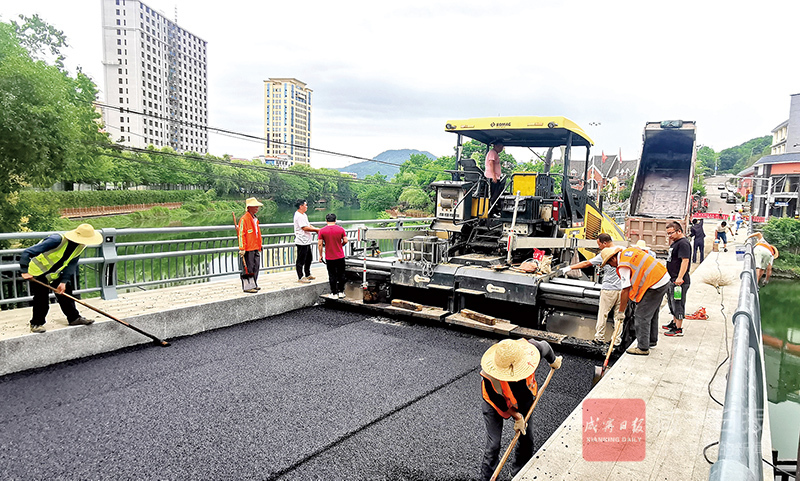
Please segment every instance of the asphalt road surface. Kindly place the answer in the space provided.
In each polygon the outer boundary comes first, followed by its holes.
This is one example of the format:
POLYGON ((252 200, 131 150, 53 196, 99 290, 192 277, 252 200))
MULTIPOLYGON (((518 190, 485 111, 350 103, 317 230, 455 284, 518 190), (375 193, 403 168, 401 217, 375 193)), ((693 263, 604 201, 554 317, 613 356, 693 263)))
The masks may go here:
MULTIPOLYGON (((216 479, 355 480, 469 480, 478 476, 484 436, 481 408, 479 364, 481 355, 495 340, 451 330, 317 307, 176 340, 168 347, 137 347, 0 378, 0 463, 3 479, 216 479)), ((565 354, 563 369, 557 371, 530 421, 540 446, 589 391, 595 361, 565 354)), ((550 368, 544 362, 536 374, 541 384, 550 368)), ((509 421, 504 432, 503 448, 511 438, 513 429, 509 421)), ((501 479, 510 479, 506 469, 501 479)))

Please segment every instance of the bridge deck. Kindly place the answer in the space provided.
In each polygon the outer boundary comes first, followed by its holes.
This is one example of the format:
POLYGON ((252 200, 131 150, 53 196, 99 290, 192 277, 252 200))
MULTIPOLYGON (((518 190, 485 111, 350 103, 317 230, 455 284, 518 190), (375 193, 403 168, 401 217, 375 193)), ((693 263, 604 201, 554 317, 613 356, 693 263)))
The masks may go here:
MULTIPOLYGON (((645 456, 642 461, 587 461, 582 450, 584 429, 582 406, 578 406, 559 428, 539 450, 517 479, 522 480, 698 480, 708 480, 710 466, 703 456, 703 447, 719 440, 723 409, 709 397, 707 387, 717 367, 727 357, 726 342, 729 347, 733 336, 732 316, 737 307, 742 264, 736 260, 732 241, 728 252, 710 253, 692 275, 692 282, 687 294, 687 312, 693 312, 701 306, 706 308, 709 320, 684 320, 684 337, 670 338, 662 334, 656 347, 652 348, 649 356, 623 355, 605 375, 584 400, 599 399, 641 399, 646 405, 645 456), (720 273, 732 282, 720 292, 703 280, 712 279, 720 273)), ((717 400, 724 402, 726 379, 729 366, 727 362, 720 369, 711 386, 711 391, 717 400)), ((762 455, 768 459, 771 448, 768 418, 765 410, 762 455)), ((660 325, 668 323, 672 318, 665 304, 660 313, 660 325)), ((712 462, 716 460, 717 445, 706 452, 712 462)), ((764 481, 769 480, 771 469, 765 466, 764 481)), ((604 436, 601 425, 596 436, 604 436)))

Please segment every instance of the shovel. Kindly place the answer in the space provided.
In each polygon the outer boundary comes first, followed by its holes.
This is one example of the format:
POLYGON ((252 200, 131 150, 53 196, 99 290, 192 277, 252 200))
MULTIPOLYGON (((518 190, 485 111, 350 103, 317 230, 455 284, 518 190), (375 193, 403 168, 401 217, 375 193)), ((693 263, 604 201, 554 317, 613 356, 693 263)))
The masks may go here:
MULTIPOLYGON (((521 436, 521 432, 516 432, 514 437, 508 447, 500 461, 491 478, 490 481, 495 481, 499 475, 513 448, 521 436)), ((551 369, 544 383, 538 393, 532 405, 524 419, 527 424, 536 406, 541 398, 553 375, 555 369, 551 367, 551 369)), ((529 425, 527 429, 531 429, 529 425)))
POLYGON ((614 343, 624 323, 624 320, 619 322, 615 322, 615 327, 612 336, 611 341, 608 347, 607 352, 603 366, 595 366, 594 377, 593 375, 592 386, 596 385, 600 380, 604 374, 608 366, 609 359, 614 347, 614 343))

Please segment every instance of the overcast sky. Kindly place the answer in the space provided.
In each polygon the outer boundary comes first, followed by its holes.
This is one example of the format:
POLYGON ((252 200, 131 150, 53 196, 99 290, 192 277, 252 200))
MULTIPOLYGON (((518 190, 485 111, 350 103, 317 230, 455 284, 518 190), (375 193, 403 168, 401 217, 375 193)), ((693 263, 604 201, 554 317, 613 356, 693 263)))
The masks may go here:
MULTIPOLYGON (((263 80, 272 77, 295 77, 313 89, 312 147, 370 158, 387 149, 412 148, 451 156, 456 136, 443 131, 447 120, 500 115, 555 115, 568 117, 583 127, 595 142, 594 153, 616 154, 621 149, 623 160, 637 157, 641 148, 641 134, 645 121, 669 119, 695 120, 698 124, 698 143, 721 150, 765 134, 789 117, 790 94, 800 93, 800 60, 797 56, 796 24, 800 19, 800 2, 681 1, 506 1, 502 2, 414 0, 390 1, 260 1, 152 0, 145 3, 173 20, 176 5, 179 25, 208 42, 209 126, 263 136, 263 80)), ((19 14, 37 14, 66 33, 71 47, 65 51, 71 72, 78 64, 103 89, 100 0, 1 0, 0 15, 5 22, 19 14)), ((250 157, 264 153, 261 144, 209 133, 210 154, 250 157)), ((355 160, 312 153, 313 167, 343 166, 355 160)), ((529 153, 511 151, 519 161, 529 160, 529 153)))

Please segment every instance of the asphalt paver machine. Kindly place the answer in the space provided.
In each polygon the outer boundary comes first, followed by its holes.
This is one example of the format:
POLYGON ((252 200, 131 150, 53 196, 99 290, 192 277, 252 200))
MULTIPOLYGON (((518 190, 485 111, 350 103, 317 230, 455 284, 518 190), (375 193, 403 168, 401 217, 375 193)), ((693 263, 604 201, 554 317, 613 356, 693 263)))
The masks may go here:
POLYGON ((358 235, 363 244, 360 254, 347 258, 348 279, 354 289, 343 302, 353 302, 359 289, 363 291, 363 302, 393 309, 404 304, 432 306, 446 313, 477 313, 490 319, 499 318, 542 333, 539 337, 548 338, 548 332, 571 336, 578 343, 591 343, 600 292, 592 272, 580 279, 556 277, 557 268, 597 254, 596 238, 603 231, 624 246, 624 233, 587 194, 585 180, 592 141, 578 125, 565 117, 494 117, 447 121, 445 131, 457 134, 456 165, 449 172, 452 179, 431 183, 436 193, 435 220, 424 230, 362 229, 358 235), (501 178, 502 190, 492 187, 476 159, 461 157, 464 138, 476 140, 489 147, 498 142, 508 147, 547 149, 543 172, 520 172, 501 178), (395 257, 368 256, 369 247, 382 239, 395 239, 398 249, 395 257), (571 155, 578 149, 585 151, 584 170, 578 174, 570 165, 571 155), (562 173, 551 172, 550 157, 555 149, 561 150, 562 173))

